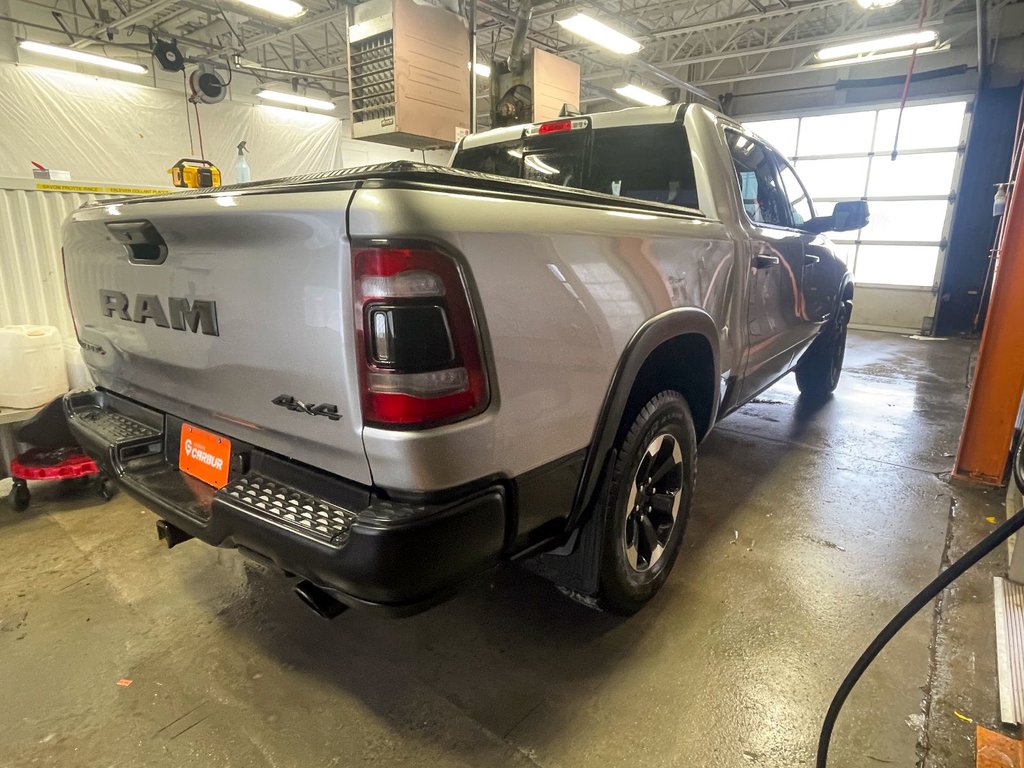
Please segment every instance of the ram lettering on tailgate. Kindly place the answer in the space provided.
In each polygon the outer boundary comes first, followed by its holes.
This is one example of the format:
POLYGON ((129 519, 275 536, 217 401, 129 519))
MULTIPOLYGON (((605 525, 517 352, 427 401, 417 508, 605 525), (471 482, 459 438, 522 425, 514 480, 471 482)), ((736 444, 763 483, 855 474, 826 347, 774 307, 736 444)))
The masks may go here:
POLYGON ((139 294, 132 301, 127 294, 119 291, 100 289, 101 312, 108 317, 116 317, 122 320, 143 324, 148 320, 152 320, 156 326, 183 331, 187 329, 195 333, 200 332, 205 335, 219 336, 219 331, 215 301, 201 300, 190 301, 182 297, 169 297, 167 301, 168 311, 165 311, 161 298, 155 295, 139 294))

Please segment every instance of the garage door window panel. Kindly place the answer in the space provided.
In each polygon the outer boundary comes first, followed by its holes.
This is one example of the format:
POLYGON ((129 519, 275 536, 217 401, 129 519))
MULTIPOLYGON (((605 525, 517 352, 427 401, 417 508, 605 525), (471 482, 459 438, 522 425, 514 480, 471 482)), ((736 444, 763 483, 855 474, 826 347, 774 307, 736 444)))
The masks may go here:
POLYGON ((929 243, 939 244, 942 237, 948 206, 947 200, 922 200, 900 201, 871 200, 869 197, 870 223, 860 231, 859 241, 887 241, 929 243))
POLYGON ((866 156, 856 158, 800 160, 796 163, 796 169, 814 200, 837 198, 859 198, 864 195, 868 177, 869 160, 866 156))
POLYGON ((819 116, 802 118, 799 133, 799 140, 797 148, 797 157, 867 153, 871 148, 875 116, 874 111, 819 116))
POLYGON ((791 160, 819 212, 829 212, 836 201, 867 198, 870 209, 870 224, 859 232, 835 233, 837 256, 845 261, 859 283, 917 288, 933 287, 948 223, 952 194, 958 184, 959 150, 963 136, 967 102, 960 100, 951 102, 911 105, 904 110, 899 128, 898 154, 895 162, 891 158, 900 111, 895 108, 752 122, 747 127, 776 144, 791 160))
POLYGON ((800 119, 795 117, 788 119, 764 121, 747 123, 746 127, 751 131, 768 142, 785 157, 794 157, 796 153, 800 119))
POLYGON ((859 283, 894 285, 913 287, 929 287, 933 285, 939 254, 939 246, 891 245, 877 245, 863 244, 858 247, 856 263, 856 278, 859 283))
POLYGON ((957 156, 957 152, 940 152, 920 154, 900 154, 894 162, 889 155, 876 155, 871 159, 870 174, 867 190, 868 197, 895 196, 917 196, 946 195, 952 184, 957 156))
POLYGON ((873 150, 890 154, 893 148, 896 137, 897 122, 899 122, 899 132, 898 151, 921 149, 954 148, 960 144, 962 134, 965 102, 954 102, 906 107, 900 121, 898 109, 879 110, 873 150))

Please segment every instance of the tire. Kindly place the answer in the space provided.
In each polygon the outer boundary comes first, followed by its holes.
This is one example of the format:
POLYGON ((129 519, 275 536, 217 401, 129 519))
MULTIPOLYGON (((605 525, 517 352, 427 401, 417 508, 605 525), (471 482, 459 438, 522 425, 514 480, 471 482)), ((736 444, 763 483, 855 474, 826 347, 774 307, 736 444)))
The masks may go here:
POLYGON ((8 496, 8 501, 13 510, 17 512, 22 512, 26 510, 30 503, 30 493, 26 482, 16 480, 8 496))
POLYGON ((641 410, 619 444, 604 512, 603 540, 600 549, 598 608, 620 615, 632 615, 653 597, 665 581, 679 552, 691 504, 696 467, 696 436, 690 409, 682 395, 674 391, 664 391, 651 399, 641 410))
POLYGON ((852 308, 852 302, 844 300, 840 305, 833 320, 812 344, 799 363, 795 371, 798 389, 802 395, 815 400, 826 400, 837 387, 841 376, 845 354, 848 326, 852 308))

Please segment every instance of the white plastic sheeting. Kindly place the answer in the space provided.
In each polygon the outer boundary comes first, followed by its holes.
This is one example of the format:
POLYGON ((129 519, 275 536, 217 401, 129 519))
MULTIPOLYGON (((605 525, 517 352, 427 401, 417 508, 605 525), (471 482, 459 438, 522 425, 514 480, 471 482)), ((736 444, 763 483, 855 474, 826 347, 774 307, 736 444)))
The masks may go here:
MULTIPOLYGON (((194 153, 190 148, 183 96, 166 90, 50 69, 0 65, 0 90, 4 95, 4 129, 0 134, 0 176, 31 176, 31 160, 52 168, 70 171, 73 179, 168 186, 168 168, 180 157, 200 157, 194 110, 189 106, 195 143, 194 153)), ((233 162, 236 145, 245 138, 249 143, 254 178, 269 178, 333 168, 339 151, 340 121, 329 117, 279 109, 268 116, 263 108, 226 102, 218 105, 199 105, 206 156, 227 173, 233 162)))
POLYGON ((75 337, 75 332, 66 301, 60 241, 60 226, 69 213, 86 202, 98 199, 95 195, 18 190, 0 190, 0 325, 33 324, 56 326, 64 337, 75 337))
MULTIPOLYGON (((31 160, 50 168, 71 171, 72 179, 152 186, 169 184, 168 168, 181 157, 199 157, 200 148, 194 108, 188 104, 195 149, 190 146, 185 99, 181 92, 47 68, 0 64, 0 176, 31 177, 31 160)), ((343 122, 335 117, 270 106, 226 101, 215 105, 199 105, 205 156, 221 169, 225 183, 231 183, 237 143, 247 140, 254 181, 399 159, 424 160, 420 152, 347 140, 343 122)), ((444 163, 448 153, 430 151, 424 158, 429 162, 444 163)))

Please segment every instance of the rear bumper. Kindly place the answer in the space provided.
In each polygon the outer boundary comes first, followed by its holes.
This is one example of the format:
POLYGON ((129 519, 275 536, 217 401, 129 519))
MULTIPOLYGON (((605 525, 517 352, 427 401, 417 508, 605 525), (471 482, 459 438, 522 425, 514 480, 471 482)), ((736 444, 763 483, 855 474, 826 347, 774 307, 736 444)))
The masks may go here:
POLYGON ((504 487, 496 484, 450 494, 432 503, 395 503, 375 491, 234 441, 228 485, 218 491, 180 471, 176 463, 182 421, 105 391, 68 394, 64 400, 69 426, 82 448, 129 494, 184 532, 214 546, 243 548, 284 571, 311 580, 350 605, 374 605, 402 612, 432 603, 453 590, 458 583, 498 563, 505 544, 508 506, 504 487))

